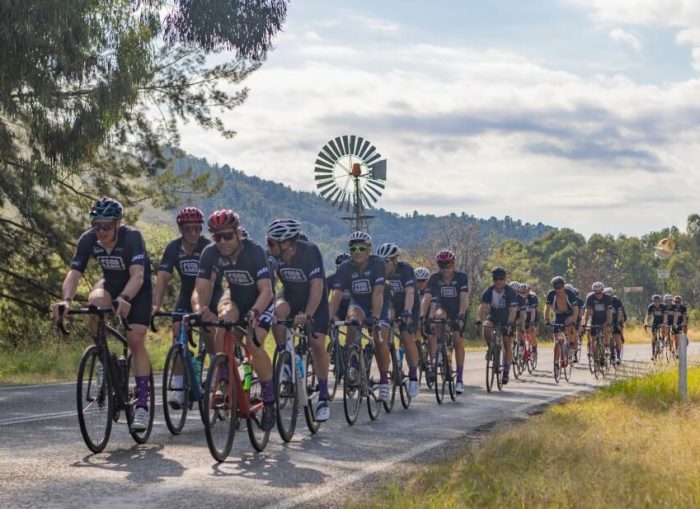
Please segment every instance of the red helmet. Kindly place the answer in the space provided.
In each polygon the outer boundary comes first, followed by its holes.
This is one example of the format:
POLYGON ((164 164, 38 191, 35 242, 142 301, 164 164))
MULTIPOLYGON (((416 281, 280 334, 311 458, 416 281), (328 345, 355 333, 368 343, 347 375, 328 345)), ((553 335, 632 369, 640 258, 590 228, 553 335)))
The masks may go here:
POLYGON ((213 212, 208 219, 208 228, 210 232, 214 232, 229 229, 237 230, 239 225, 239 218, 238 214, 229 209, 223 209, 213 212))
POLYGON ((178 212, 176 221, 178 225, 192 223, 197 223, 202 224, 204 220, 203 212, 199 208, 193 207, 185 207, 178 212))
POLYGON ((441 250, 436 256, 436 261, 439 263, 456 263, 456 255, 450 250, 441 250))

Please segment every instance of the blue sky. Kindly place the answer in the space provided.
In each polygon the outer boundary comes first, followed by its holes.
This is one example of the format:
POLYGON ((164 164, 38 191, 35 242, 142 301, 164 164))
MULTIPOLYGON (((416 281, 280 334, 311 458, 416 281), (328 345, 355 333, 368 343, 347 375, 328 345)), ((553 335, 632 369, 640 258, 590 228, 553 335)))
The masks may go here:
POLYGON ((388 186, 379 206, 398 212, 450 213, 463 211, 482 217, 509 215, 527 221, 572 227, 589 236, 593 232, 639 234, 675 224, 683 228, 688 214, 699 211, 700 173, 696 164, 700 157, 700 1, 604 0, 379 1, 299 0, 289 3, 288 20, 264 66, 248 79, 249 100, 224 118, 239 134, 232 140, 217 139, 190 126, 185 128, 182 147, 194 154, 305 190, 314 190, 313 163, 325 141, 342 134, 357 134, 370 140, 388 160, 388 186))

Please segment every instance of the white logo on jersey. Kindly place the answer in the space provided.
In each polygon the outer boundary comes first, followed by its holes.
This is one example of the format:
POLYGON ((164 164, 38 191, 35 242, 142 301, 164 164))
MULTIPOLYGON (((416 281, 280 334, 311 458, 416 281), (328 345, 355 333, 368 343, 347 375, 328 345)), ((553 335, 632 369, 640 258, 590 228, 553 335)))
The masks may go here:
POLYGON ((393 293, 403 293, 404 289, 401 281, 399 280, 391 280, 391 288, 393 293))
POLYGON ((229 284, 233 284, 243 286, 249 286, 254 284, 253 279, 249 272, 245 271, 237 270, 224 270, 224 274, 229 284))
POLYGON ((457 297, 457 291, 455 287, 451 286, 444 286, 440 288, 441 294, 442 297, 453 298, 457 297))
POLYGON ((100 264, 104 270, 127 270, 121 257, 106 256, 98 256, 97 259, 100 264))
POLYGON ((140 254, 133 256, 131 261, 134 262, 142 260, 145 260, 145 255, 143 254, 140 254))
POLYGON ((605 311, 606 309, 605 305, 602 303, 595 303, 594 306, 594 311, 599 312, 605 311))
POLYGON ((286 267, 280 269, 280 274, 282 279, 287 282, 305 282, 307 281, 306 277, 304 273, 301 269, 295 268, 286 267))
POLYGON ((199 260, 180 260, 180 268, 183 275, 190 276, 196 276, 199 271, 199 260))
POLYGON ((369 279, 359 279, 352 281, 352 294, 367 294, 372 293, 371 287, 369 279))

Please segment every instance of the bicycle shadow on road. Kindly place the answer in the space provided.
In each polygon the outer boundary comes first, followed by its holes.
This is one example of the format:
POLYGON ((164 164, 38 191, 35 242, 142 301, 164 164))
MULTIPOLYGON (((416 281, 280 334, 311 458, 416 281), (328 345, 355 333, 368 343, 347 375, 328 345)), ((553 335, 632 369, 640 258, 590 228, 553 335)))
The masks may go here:
POLYGON ((186 469, 179 462, 169 458, 165 458, 162 452, 163 444, 149 443, 141 445, 136 445, 128 449, 122 449, 105 453, 87 455, 80 461, 73 462, 70 466, 74 468, 92 468, 127 473, 127 480, 140 484, 161 482, 168 478, 182 477, 186 469))

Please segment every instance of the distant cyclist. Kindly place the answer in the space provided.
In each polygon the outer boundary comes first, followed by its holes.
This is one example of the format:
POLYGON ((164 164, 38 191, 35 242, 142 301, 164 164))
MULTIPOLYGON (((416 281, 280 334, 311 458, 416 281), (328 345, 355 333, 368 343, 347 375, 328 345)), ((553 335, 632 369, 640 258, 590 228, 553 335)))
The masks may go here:
POLYGON ((521 283, 520 288, 521 295, 525 296, 525 314, 524 329, 526 333, 529 333, 529 338, 531 351, 536 354, 537 350, 537 345, 536 332, 539 321, 539 305, 537 295, 531 291, 531 286, 527 283, 521 283))
MULTIPOLYGON (((112 307, 113 301, 117 302, 116 315, 126 318, 129 324, 127 339, 132 358, 138 393, 137 407, 131 426, 131 431, 143 431, 147 429, 149 420, 148 403, 151 366, 145 343, 147 327, 150 321, 152 294, 151 277, 151 266, 141 231, 122 223, 123 207, 118 201, 108 197, 104 197, 94 202, 89 212, 92 228, 81 235, 62 288, 63 300, 53 306, 55 319, 60 318, 58 314, 59 306, 63 305, 64 313, 68 309, 77 290, 78 284, 87 266, 90 257, 94 257, 101 266, 103 276, 94 286, 88 297, 89 305, 105 308, 112 307)), ((92 320, 91 327, 94 334, 96 328, 96 320, 92 320)))
POLYGON ((482 334, 487 344, 491 345, 493 338, 493 327, 501 327, 504 331, 504 349, 506 362, 504 362, 503 368, 502 383, 507 384, 509 380, 510 361, 512 357, 512 336, 515 332, 514 327, 518 311, 518 299, 515 291, 505 283, 506 273, 505 269, 501 267, 496 267, 491 272, 493 284, 487 288, 481 296, 480 305, 478 310, 479 318, 476 326, 481 326, 483 321, 482 334))
MULTIPOLYGON (((315 413, 315 419, 320 422, 328 421, 330 413, 328 402, 328 374, 329 360, 325 345, 325 338, 329 322, 328 294, 325 284, 325 274, 322 257, 319 248, 311 242, 300 240, 301 225, 296 219, 275 219, 266 229, 267 244, 270 252, 277 260, 277 272, 283 286, 282 295, 278 297, 275 303, 275 317, 280 320, 293 317, 295 326, 303 326, 310 322, 313 335, 309 338, 314 370, 318 380, 319 400, 315 413)), ((273 331, 278 350, 285 348, 286 327, 274 324, 273 331)))
MULTIPOLYGON (((455 390, 458 395, 464 393, 463 376, 465 353, 462 338, 466 324, 469 301, 469 291, 467 274, 456 270, 456 255, 450 250, 441 250, 436 256, 438 272, 430 276, 425 292, 420 312, 422 318, 428 317, 438 320, 448 320, 456 322, 456 326, 452 330, 452 343, 455 351, 456 369, 456 377, 455 390)), ((437 345, 434 336, 430 336, 430 355, 432 360, 435 354, 437 345)), ((434 329, 437 335, 441 332, 442 324, 436 324, 434 329)))
MULTIPOLYGON (((326 277, 326 286, 329 292, 333 289, 335 284, 337 271, 342 264, 349 261, 351 257, 348 253, 342 253, 337 256, 335 260, 336 272, 327 276, 326 277)), ((346 319, 348 307, 349 307, 351 299, 351 295, 349 290, 343 290, 341 300, 338 308, 337 315, 338 319, 342 321, 346 319)))
MULTIPOLYGON (((578 323, 578 318, 581 311, 576 297, 573 291, 565 288, 566 282, 562 276, 556 276, 551 280, 552 290, 548 293, 543 313, 545 323, 563 325, 565 334, 568 340, 569 348, 576 348, 576 335, 573 329, 575 324, 578 323), (550 311, 554 316, 554 322, 550 322, 550 311)), ((555 357, 554 362, 558 362, 558 350, 555 348, 555 357)))
MULTIPOLYGON (((180 289, 175 309, 180 312, 192 312, 191 299, 199 269, 199 262, 202 250, 212 242, 201 235, 204 218, 202 211, 195 207, 185 207, 178 212, 176 220, 181 236, 167 244, 164 251, 158 268, 153 307, 153 314, 160 310, 173 270, 176 270, 180 278, 180 289)), ((172 394, 171 399, 168 403, 176 409, 180 409, 185 402, 185 392, 177 391, 172 394)), ((207 352, 212 355, 216 353, 213 342, 213 334, 203 329, 201 332, 207 348, 207 352)), ((182 365, 177 365, 172 383, 174 388, 182 388, 184 384, 184 378, 182 372, 182 365)), ((221 283, 221 277, 215 283, 210 300, 216 305, 223 294, 221 283)), ((177 338, 180 325, 180 320, 173 318, 173 337, 177 338)))
POLYGON ((648 306, 644 324, 644 328, 647 329, 649 325, 649 321, 651 317, 652 344, 652 359, 653 361, 656 351, 656 342, 660 327, 666 323, 667 308, 663 304, 661 295, 655 294, 652 297, 652 303, 648 306))
MULTIPOLYGON (((272 379, 272 367, 270 358, 264 347, 265 338, 271 326, 273 309, 273 295, 266 255, 260 245, 248 239, 240 239, 238 232, 239 221, 238 214, 229 209, 214 211, 208 218, 208 228, 211 233, 214 243, 204 248, 200 260, 200 267, 192 297, 192 307, 194 312, 201 313, 204 321, 214 321, 218 319, 236 322, 240 328, 254 327, 254 334, 246 343, 253 357, 253 367, 260 381, 264 405, 260 426, 265 431, 271 430, 275 422, 274 393, 272 379), (230 294, 223 296, 217 307, 216 314, 209 309, 210 297, 216 280, 220 275, 227 280, 230 294)), ((217 334, 217 350, 222 351, 222 334, 217 334)), ((235 336, 241 333, 234 328, 235 336)))
MULTIPOLYGON (((613 307, 611 297, 604 293, 605 287, 602 282, 594 282, 591 287, 591 292, 586 296, 585 310, 583 320, 583 325, 597 326, 603 328, 603 344, 607 348, 609 340, 609 330, 612 324, 613 307)), ((591 330, 588 337, 589 344, 594 359, 597 359, 596 344, 592 339, 593 335, 591 330)))
POLYGON ((609 296, 612 302, 612 336, 615 343, 617 364, 620 364, 622 360, 622 346, 624 341, 623 334, 624 324, 626 320, 626 312, 623 303, 618 297, 614 295, 614 289, 610 287, 605 287, 605 294, 609 296))
POLYGON ((419 310, 414 309, 415 297, 415 281, 414 270, 410 264, 399 260, 400 250, 397 244, 391 243, 384 243, 377 251, 377 255, 385 261, 387 285, 389 284, 392 292, 390 318, 394 319, 401 317, 399 328, 401 342, 405 350, 407 363, 409 367, 409 380, 408 393, 411 398, 417 397, 419 390, 417 373, 418 359, 418 352, 415 340, 416 326, 419 320, 419 310))

